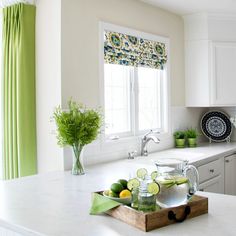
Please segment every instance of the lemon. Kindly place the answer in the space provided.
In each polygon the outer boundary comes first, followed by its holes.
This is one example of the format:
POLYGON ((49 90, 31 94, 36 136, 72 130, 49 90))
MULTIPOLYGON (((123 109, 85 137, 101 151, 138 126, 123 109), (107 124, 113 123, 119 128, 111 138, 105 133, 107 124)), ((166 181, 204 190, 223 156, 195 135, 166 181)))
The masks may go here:
POLYGON ((136 172, 138 178, 143 179, 144 179, 147 174, 147 170, 145 168, 141 168, 137 170, 137 174, 136 172))
POLYGON ((158 183, 154 182, 150 183, 149 183, 147 187, 148 192, 154 195, 158 194, 160 191, 160 187, 158 183))
POLYGON ((130 190, 132 190, 139 187, 140 185, 140 183, 138 179, 134 178, 132 179, 130 179, 127 184, 127 188, 130 190))
POLYGON ((120 198, 130 198, 131 196, 131 192, 127 189, 123 190, 122 190, 119 195, 120 198))
POLYGON ((110 188, 112 191, 119 194, 124 188, 121 183, 113 183, 110 188))
POLYGON ((127 180, 123 179, 119 179, 117 182, 121 184, 125 190, 127 187, 127 180))

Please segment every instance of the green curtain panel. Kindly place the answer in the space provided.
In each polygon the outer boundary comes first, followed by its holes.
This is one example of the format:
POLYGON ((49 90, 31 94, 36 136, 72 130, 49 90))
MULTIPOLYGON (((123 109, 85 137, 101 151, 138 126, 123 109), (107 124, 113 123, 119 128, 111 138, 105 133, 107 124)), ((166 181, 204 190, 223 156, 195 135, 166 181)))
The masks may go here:
POLYGON ((3 9, 3 55, 4 83, 4 143, 3 147, 4 151, 4 179, 10 179, 35 174, 36 172, 36 104, 35 91, 35 16, 36 10, 35 6, 21 3, 3 9))

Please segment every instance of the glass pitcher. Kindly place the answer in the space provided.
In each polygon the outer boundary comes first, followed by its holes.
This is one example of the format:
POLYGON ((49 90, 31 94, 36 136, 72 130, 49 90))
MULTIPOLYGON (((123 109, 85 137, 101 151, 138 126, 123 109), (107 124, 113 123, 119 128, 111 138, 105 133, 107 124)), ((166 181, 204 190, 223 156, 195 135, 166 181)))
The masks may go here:
POLYGON ((184 161, 179 159, 170 158, 172 159, 160 159, 155 162, 157 169, 158 175, 156 180, 160 186, 160 192, 157 196, 157 204, 160 206, 165 208, 168 207, 179 206, 177 205, 185 204, 190 197, 198 190, 199 181, 199 177, 197 169, 193 165, 188 165, 188 161, 184 161))

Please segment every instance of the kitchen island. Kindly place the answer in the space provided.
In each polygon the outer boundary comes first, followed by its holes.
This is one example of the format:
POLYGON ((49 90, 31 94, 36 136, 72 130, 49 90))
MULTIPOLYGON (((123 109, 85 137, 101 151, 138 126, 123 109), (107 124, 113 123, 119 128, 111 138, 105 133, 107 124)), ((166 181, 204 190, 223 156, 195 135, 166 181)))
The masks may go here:
POLYGON ((134 160, 123 160, 89 167, 86 168, 86 174, 82 176, 73 176, 68 172, 53 172, 45 174, 32 176, 10 181, 0 181, 0 235, 14 236, 27 235, 73 236, 77 235, 80 236, 130 236, 134 235, 138 236, 147 235, 173 235, 178 236, 189 235, 193 236, 202 234, 207 235, 236 235, 235 213, 236 211, 236 196, 210 193, 198 192, 198 194, 209 198, 209 213, 198 217, 187 220, 180 224, 175 224, 145 233, 133 227, 104 214, 95 216, 89 215, 89 211, 91 203, 91 192, 97 191, 109 188, 111 183, 121 178, 129 178, 137 167, 134 160))

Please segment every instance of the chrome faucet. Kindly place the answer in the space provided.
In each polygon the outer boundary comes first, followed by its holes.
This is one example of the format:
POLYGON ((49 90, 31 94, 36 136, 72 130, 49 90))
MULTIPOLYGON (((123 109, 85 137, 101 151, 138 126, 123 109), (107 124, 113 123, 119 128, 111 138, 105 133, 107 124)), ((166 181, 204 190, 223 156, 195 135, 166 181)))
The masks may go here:
POLYGON ((158 144, 161 141, 155 136, 150 134, 159 133, 157 132, 153 132, 153 130, 150 130, 149 132, 145 134, 142 138, 141 145, 141 156, 148 156, 147 145, 150 140, 151 140, 158 144))

